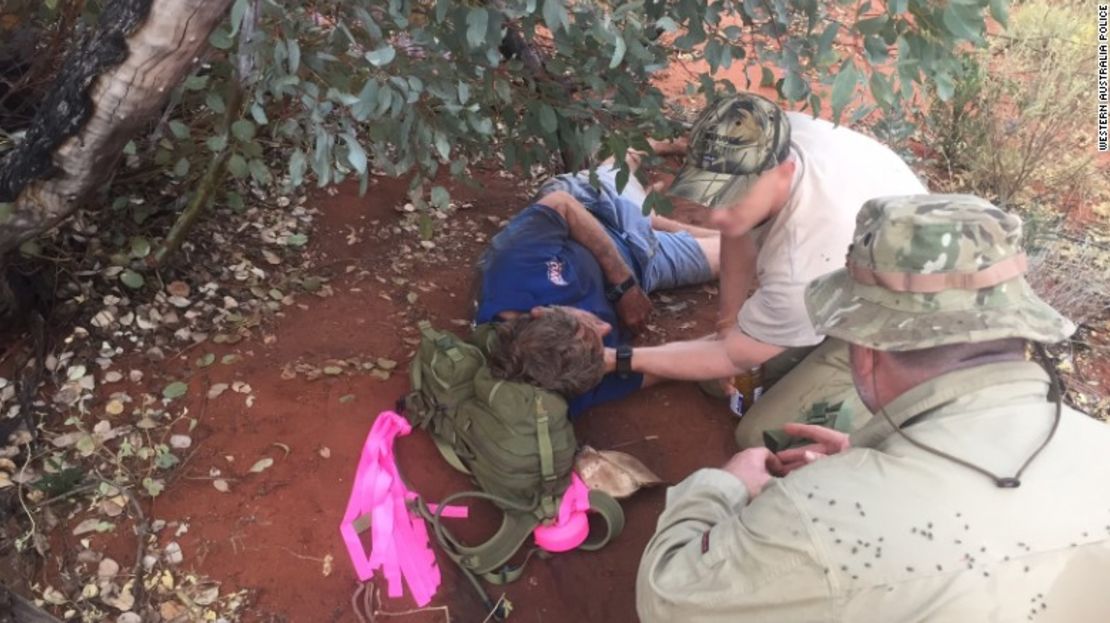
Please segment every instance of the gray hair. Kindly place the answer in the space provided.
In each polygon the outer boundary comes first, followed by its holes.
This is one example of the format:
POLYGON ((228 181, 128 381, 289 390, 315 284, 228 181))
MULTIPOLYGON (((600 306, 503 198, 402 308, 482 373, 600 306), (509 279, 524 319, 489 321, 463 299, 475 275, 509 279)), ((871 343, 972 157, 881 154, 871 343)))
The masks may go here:
POLYGON ((563 310, 553 308, 537 318, 526 314, 498 324, 496 330, 498 338, 490 353, 490 369, 495 378, 528 383, 570 398, 583 394, 597 385, 605 374, 602 346, 596 341, 583 338, 583 328, 577 318, 563 310))

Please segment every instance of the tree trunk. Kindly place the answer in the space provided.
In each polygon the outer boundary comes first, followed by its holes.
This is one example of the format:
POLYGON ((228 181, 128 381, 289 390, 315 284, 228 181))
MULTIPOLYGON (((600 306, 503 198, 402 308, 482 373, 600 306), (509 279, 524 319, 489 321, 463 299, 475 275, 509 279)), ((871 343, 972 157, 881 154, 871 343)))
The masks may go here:
POLYGON ((82 202, 109 180, 125 145, 162 109, 172 90, 191 72, 210 34, 224 16, 232 0, 112 0, 105 5, 97 32, 79 43, 68 54, 57 81, 38 112, 24 142, 0 159, 0 202, 12 202, 10 217, 0 220, 0 258, 29 239, 57 225, 76 210, 82 202))

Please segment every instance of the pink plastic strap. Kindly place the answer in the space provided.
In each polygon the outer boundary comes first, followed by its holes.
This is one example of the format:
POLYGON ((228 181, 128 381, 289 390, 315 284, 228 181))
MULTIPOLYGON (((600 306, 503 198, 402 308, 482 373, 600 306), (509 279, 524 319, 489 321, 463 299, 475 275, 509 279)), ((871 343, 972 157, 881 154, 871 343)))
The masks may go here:
POLYGON ((533 535, 537 546, 551 552, 562 552, 574 549, 581 545, 588 536, 589 528, 587 513, 589 509, 589 489, 576 473, 572 473, 571 484, 564 493, 555 522, 550 525, 541 525, 535 528, 533 535))
MULTIPOLYGON (((378 415, 366 439, 340 530, 360 582, 371 578, 374 570, 380 568, 387 581, 389 597, 400 597, 403 593, 402 581, 407 585, 418 606, 425 606, 434 595, 440 581, 440 574, 423 519, 409 511, 407 501, 415 498, 416 494, 406 488, 398 472, 394 456, 393 444, 396 437, 407 435, 411 430, 411 425, 395 412, 387 411, 378 415), (362 516, 370 516, 371 554, 367 556, 355 525, 362 516)), ((447 507, 442 514, 446 517, 467 517, 466 507, 447 507)))

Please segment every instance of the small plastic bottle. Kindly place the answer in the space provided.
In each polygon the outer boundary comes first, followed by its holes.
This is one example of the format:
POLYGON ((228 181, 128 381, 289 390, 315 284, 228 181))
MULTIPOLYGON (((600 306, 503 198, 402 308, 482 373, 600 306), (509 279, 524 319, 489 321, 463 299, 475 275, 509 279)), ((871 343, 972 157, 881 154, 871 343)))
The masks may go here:
POLYGON ((729 400, 730 408, 737 417, 741 417, 761 396, 763 391, 762 366, 754 366, 748 372, 736 375, 733 380, 733 385, 737 391, 731 395, 729 400))

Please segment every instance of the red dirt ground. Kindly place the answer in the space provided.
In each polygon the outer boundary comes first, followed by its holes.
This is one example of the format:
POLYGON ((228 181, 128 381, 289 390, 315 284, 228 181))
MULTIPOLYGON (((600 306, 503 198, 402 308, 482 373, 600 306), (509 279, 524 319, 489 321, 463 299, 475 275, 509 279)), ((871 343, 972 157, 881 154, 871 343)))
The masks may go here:
MULTIPOLYGON (((175 378, 190 374, 190 411, 200 422, 193 434, 195 451, 166 490, 146 510, 148 517, 188 523, 188 532, 177 538, 186 557, 182 567, 219 581, 224 594, 246 587, 254 590, 244 621, 356 622, 349 600, 357 584, 338 531, 362 442, 376 414, 389 408, 408 387, 407 375, 400 371, 385 383, 367 375, 282 380, 281 367, 299 359, 320 364, 327 359, 390 357, 406 365, 412 347, 403 342, 421 317, 447 329, 452 319, 469 319, 468 295, 475 258, 499 227, 487 217, 507 218, 524 205, 528 191, 493 171, 478 172, 479 190, 456 185, 452 195, 475 206, 441 223, 447 230, 480 231, 485 239, 451 234, 450 262, 432 266, 417 260, 405 286, 379 282, 375 277, 390 278, 396 244, 418 247, 412 234, 371 237, 402 222, 394 208, 405 201, 404 183, 380 179, 362 199, 350 185, 334 196, 319 195, 314 204, 322 211, 310 248, 336 291, 331 298, 304 296, 252 338, 232 347, 204 347, 220 356, 231 351, 244 356, 238 364, 189 371, 181 361, 160 372, 175 378), (258 401, 250 409, 231 391, 212 401, 203 398, 211 383, 248 381, 258 401), (218 468, 231 484, 231 493, 220 493, 211 485, 210 468, 218 468), (249 475, 248 468, 262 455, 276 459, 272 469, 249 475), (430 286, 414 307, 404 301, 413 284, 430 286), (323 575, 323 558, 332 556, 334 572, 323 575), (342 404, 338 398, 350 394, 356 399, 342 404), (363 240, 348 244, 352 231, 363 240)), ((638 561, 664 502, 664 489, 643 490, 623 504, 628 522, 622 535, 599 553, 565 553, 546 560, 532 560, 523 579, 503 589, 515 607, 511 622, 635 622, 634 585, 638 561)), ((676 482, 699 467, 721 465, 735 450, 730 412, 688 384, 667 384, 591 411, 576 424, 579 441, 601 449, 617 448, 634 455, 668 482, 676 482)), ((423 433, 417 432, 398 442, 401 471, 414 487, 431 500, 472 487, 446 464, 423 433)), ((379 620, 414 622, 481 622, 487 616, 470 586, 443 555, 438 556, 444 580, 432 605, 448 609, 380 616, 379 620)), ((673 296, 688 307, 671 312, 657 298, 656 331, 645 338, 649 342, 693 336, 710 330, 716 301, 707 289, 691 288, 673 296)), ((105 549, 126 567, 133 560, 134 536, 120 528, 114 535, 92 535, 93 549, 105 549)), ((457 532, 475 541, 495 528, 498 517, 488 509, 481 510, 457 532)), ((691 77, 677 66, 658 79, 665 92, 678 94, 691 77)), ((415 608, 408 597, 384 603, 383 610, 398 613, 415 608)), ((61 550, 74 550, 76 539, 62 529, 61 550)), ((745 84, 738 64, 720 76, 745 84)), ((682 104, 697 110, 700 103, 682 96, 682 104)))
MULTIPOLYGON (((391 407, 407 388, 407 375, 398 373, 385 383, 366 375, 282 380, 281 366, 298 359, 317 362, 332 358, 389 357, 406 364, 411 348, 400 339, 420 316, 451 329, 450 320, 470 317, 466 297, 482 242, 463 236, 450 266, 418 268, 408 279, 433 286, 413 307, 405 303, 405 288, 381 285, 373 276, 390 276, 390 251, 399 241, 346 243, 350 228, 386 228, 401 221, 394 207, 404 202, 404 184, 383 179, 362 199, 348 186, 335 196, 316 199, 322 213, 310 250, 334 277, 332 298, 305 297, 260 332, 277 338, 267 346, 259 336, 217 353, 236 352, 243 356, 241 363, 192 371, 189 410, 200 422, 193 434, 195 451, 174 481, 146 510, 148 517, 188 523, 188 533, 176 538, 185 553, 182 571, 192 570, 221 582, 223 594, 241 588, 256 589, 245 621, 356 621, 349 602, 356 582, 338 531, 361 445, 375 415, 391 407), (213 401, 204 398, 211 383, 248 381, 258 401, 250 408, 231 390, 213 401), (231 483, 231 493, 214 490, 208 472, 215 466, 231 483), (248 474, 249 467, 261 456, 273 456, 276 465, 261 474, 248 474), (334 572, 325 577, 321 558, 332 555, 334 572), (357 397, 344 405, 337 400, 348 393, 357 397), (368 271, 348 273, 347 265, 368 271), (274 442, 290 446, 286 454, 274 442), (330 448, 330 459, 318 452, 330 448)), ((513 621, 635 621, 634 584, 639 555, 651 534, 665 497, 662 489, 642 491, 624 504, 628 523, 622 536, 599 553, 571 553, 531 562, 524 578, 504 589, 514 605, 513 621)), ((624 401, 592 410, 577 425, 579 441, 601 449, 617 447, 634 455, 669 482, 675 482, 699 467, 722 464, 734 451, 731 414, 687 383, 654 388, 624 401)), ((416 432, 398 443, 402 473, 431 500, 471 487, 442 460, 424 433, 416 432)), ((525 191, 488 171, 482 175, 482 190, 452 189, 475 206, 443 222, 448 229, 472 220, 487 239, 499 228, 486 217, 506 218, 524 205, 525 191)), ((709 332, 715 303, 706 289, 691 288, 674 297, 691 304, 679 313, 657 310, 656 323, 661 329, 648 339, 660 342, 665 327, 672 338, 709 332)), ((448 605, 452 621, 481 621, 486 616, 472 590, 446 557, 439 557, 444 580, 433 605, 448 605)), ((104 547, 126 567, 134 556, 132 531, 120 528, 114 535, 93 535, 93 549, 104 547)), ((458 532, 473 539, 492 532, 500 518, 489 511, 480 513, 458 532)), ((389 620, 446 621, 442 611, 393 617, 389 620)), ((410 598, 385 604, 392 612, 413 608, 410 598)), ((73 551, 74 537, 62 537, 61 550, 73 551)), ((391 237, 416 246, 413 235, 391 237)), ((189 369, 159 371, 188 377, 189 369)), ((164 530, 163 544, 171 539, 172 527, 164 530)))

